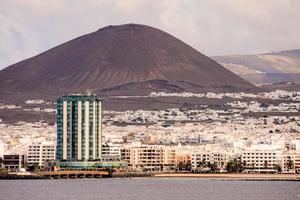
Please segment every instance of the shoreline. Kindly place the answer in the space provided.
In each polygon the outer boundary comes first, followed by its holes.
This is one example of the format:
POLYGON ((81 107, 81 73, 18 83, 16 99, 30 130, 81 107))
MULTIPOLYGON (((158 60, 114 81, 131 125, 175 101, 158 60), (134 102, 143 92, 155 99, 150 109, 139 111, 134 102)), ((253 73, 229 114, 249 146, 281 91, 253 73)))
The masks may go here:
POLYGON ((300 174, 204 174, 184 173, 177 173, 169 174, 165 173, 167 174, 155 174, 151 177, 158 178, 195 178, 199 179, 216 180, 231 180, 260 181, 300 181, 300 174))
POLYGON ((159 179, 163 179, 165 178, 170 179, 174 178, 178 179, 182 178, 183 179, 190 179, 213 180, 236 181, 300 181, 300 174, 228 174, 224 173, 220 174, 211 174, 205 173, 201 174, 189 173, 156 173, 152 174, 134 174, 136 175, 130 174, 113 174, 112 176, 90 177, 75 177, 77 178, 72 177, 64 176, 66 177, 53 178, 41 175, 1 175, 0 178, 2 180, 13 180, 22 179, 24 180, 29 179, 34 180, 49 179, 53 180, 54 179, 119 179, 127 179, 142 178, 159 179))

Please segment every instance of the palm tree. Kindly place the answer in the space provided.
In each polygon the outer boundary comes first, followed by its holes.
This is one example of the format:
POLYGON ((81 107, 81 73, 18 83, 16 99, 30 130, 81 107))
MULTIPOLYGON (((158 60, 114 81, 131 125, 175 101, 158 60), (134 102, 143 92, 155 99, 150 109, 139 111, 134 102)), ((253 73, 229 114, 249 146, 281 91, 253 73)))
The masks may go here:
POLYGON ((242 166, 244 169, 248 168, 248 163, 247 165, 246 161, 243 161, 242 166))
POLYGON ((294 164, 293 160, 289 159, 286 164, 288 171, 292 170, 294 168, 294 164))
POLYGON ((207 162, 206 164, 205 159, 204 159, 198 163, 197 168, 200 168, 201 169, 207 166, 207 162))
POLYGON ((179 171, 182 171, 184 167, 184 163, 182 162, 183 161, 179 162, 178 166, 177 166, 179 171))
POLYGON ((215 172, 217 169, 217 165, 214 161, 213 163, 209 162, 208 164, 208 168, 209 167, 211 172, 215 172))
POLYGON ((252 165, 250 166, 253 171, 255 168, 255 163, 254 162, 250 164, 252 165))
POLYGON ((277 172, 282 172, 281 166, 277 164, 274 164, 273 167, 276 171, 277 169, 277 172))
POLYGON ((268 161, 265 161, 264 164, 264 169, 268 169, 268 161))
POLYGON ((189 159, 185 165, 185 169, 188 171, 191 171, 192 167, 191 165, 191 161, 189 159))
POLYGON ((239 160, 235 158, 234 159, 228 162, 226 168, 226 170, 230 173, 236 173, 241 172, 245 169, 247 165, 246 162, 243 162, 243 163, 239 160))

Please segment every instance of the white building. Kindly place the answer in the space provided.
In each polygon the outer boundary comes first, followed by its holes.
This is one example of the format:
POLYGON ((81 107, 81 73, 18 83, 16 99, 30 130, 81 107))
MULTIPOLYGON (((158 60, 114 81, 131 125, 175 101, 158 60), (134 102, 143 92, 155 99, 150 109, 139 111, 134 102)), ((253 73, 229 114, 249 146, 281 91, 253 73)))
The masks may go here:
POLYGON ((284 160, 283 169, 284 172, 300 172, 300 134, 298 134, 293 140, 286 142, 285 146, 286 150, 284 153, 283 160, 284 160), (288 166, 291 165, 293 166, 288 166), (290 163, 291 162, 293 163, 290 163))
POLYGON ((246 164, 247 168, 248 168, 253 171, 277 171, 277 166, 283 167, 282 166, 282 160, 283 156, 281 150, 254 150, 248 149, 250 150, 244 150, 241 155, 241 162, 246 164))
POLYGON ((267 141, 261 142, 255 141, 258 143, 247 146, 243 149, 240 154, 241 156, 241 162, 245 164, 247 169, 250 171, 261 172, 275 172, 284 170, 284 141, 279 141, 275 142, 267 141))
POLYGON ((296 154, 292 152, 285 152, 282 157, 282 162, 281 166, 282 168, 282 172, 289 173, 295 173, 297 165, 297 161, 299 160, 299 156, 300 156, 299 154, 296 154))
POLYGON ((0 143, 0 158, 2 158, 5 152, 4 153, 5 147, 4 149, 4 144, 1 140, 0 143))
POLYGON ((109 143, 106 143, 102 144, 102 159, 120 159, 121 157, 121 148, 119 144, 109 143))
POLYGON ((29 145, 28 149, 27 158, 27 164, 30 165, 37 165, 40 167, 42 167, 44 163, 48 161, 55 160, 56 150, 56 146, 54 143, 46 142, 42 142, 44 143, 40 143, 29 145))

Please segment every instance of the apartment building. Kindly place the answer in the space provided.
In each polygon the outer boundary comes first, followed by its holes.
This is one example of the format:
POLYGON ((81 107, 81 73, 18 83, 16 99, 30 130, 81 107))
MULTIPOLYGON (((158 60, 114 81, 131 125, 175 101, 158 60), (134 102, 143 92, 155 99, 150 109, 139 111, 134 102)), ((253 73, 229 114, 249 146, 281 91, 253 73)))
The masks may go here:
POLYGON ((278 167, 278 166, 282 168, 283 162, 283 155, 281 150, 273 150, 271 149, 267 150, 260 149, 262 150, 254 149, 247 149, 249 150, 244 150, 241 154, 241 162, 244 163, 249 170, 259 172, 272 172, 272 171, 276 172, 278 167))
POLYGON ((215 164, 217 168, 217 169, 221 170, 226 168, 227 163, 231 160, 232 156, 231 153, 227 152, 217 151, 204 151, 200 150, 198 151, 194 151, 191 156, 192 171, 193 170, 197 170, 200 168, 205 168, 206 165, 210 163, 211 164, 215 164))
POLYGON ((103 144, 102 145, 102 159, 121 159, 121 146, 119 144, 109 143, 105 143, 103 144))
POLYGON ((44 163, 53 160, 55 160, 56 150, 56 145, 52 143, 48 142, 42 142, 44 143, 40 143, 29 145, 27 155, 27 164, 30 165, 38 165, 39 167, 43 167, 44 163))
POLYGON ((175 157, 175 161, 176 165, 177 166, 181 164, 187 165, 186 164, 191 162, 191 154, 188 152, 180 152, 176 151, 175 157))
POLYGON ((126 161, 127 161, 129 167, 133 169, 138 169, 146 171, 163 171, 174 170, 175 168, 175 150, 171 147, 167 146, 155 145, 143 145, 139 143, 135 144, 122 146, 121 150, 122 154, 122 158, 126 161))
POLYGON ((21 168, 25 168, 24 167, 26 163, 25 162, 25 155, 4 155, 3 158, 3 167, 7 169, 8 171, 13 172, 20 171, 21 168))
POLYGON ((300 134, 298 134, 294 139, 285 143, 285 150, 283 158, 283 164, 282 164, 284 173, 285 172, 300 172, 300 134))

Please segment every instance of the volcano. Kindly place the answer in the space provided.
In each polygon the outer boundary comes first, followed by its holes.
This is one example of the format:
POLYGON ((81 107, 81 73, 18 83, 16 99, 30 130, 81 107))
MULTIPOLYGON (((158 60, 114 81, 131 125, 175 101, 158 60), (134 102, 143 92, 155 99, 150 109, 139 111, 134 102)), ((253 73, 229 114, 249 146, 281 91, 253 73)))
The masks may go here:
POLYGON ((132 24, 124 24, 126 25, 110 26, 102 28, 95 32, 87 34, 62 44, 43 53, 28 59, 12 65, 0 71, 0 89, 2 94, 14 94, 18 93, 31 94, 43 94, 60 95, 64 93, 85 92, 88 90, 97 94, 124 95, 124 94, 133 95, 148 94, 153 91, 176 92, 198 92, 217 91, 221 92, 244 91, 254 90, 256 87, 249 83, 185 43, 165 32, 155 28, 144 25, 132 24))

